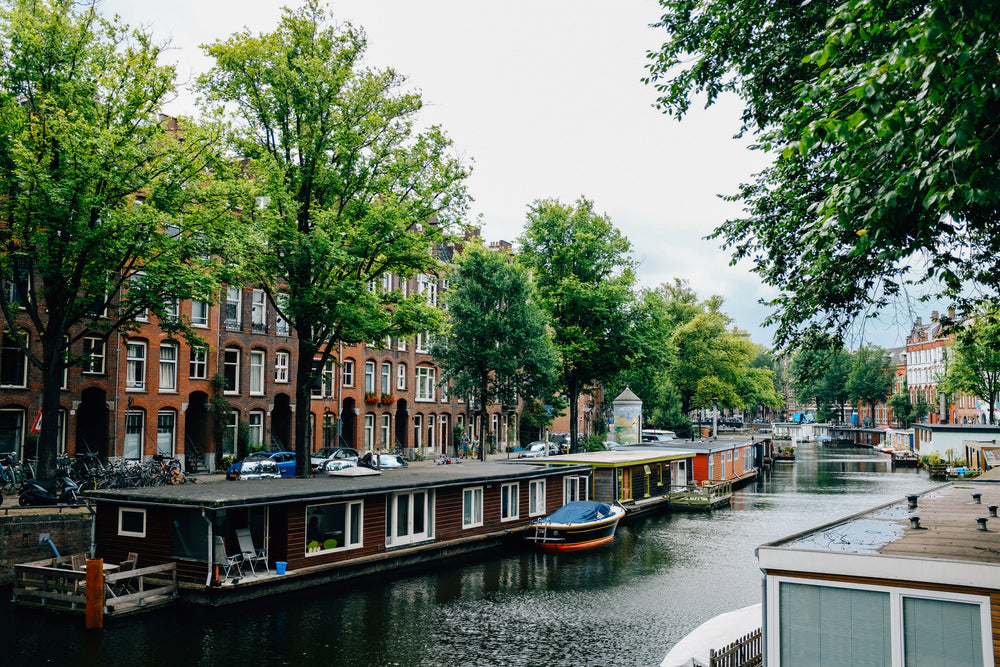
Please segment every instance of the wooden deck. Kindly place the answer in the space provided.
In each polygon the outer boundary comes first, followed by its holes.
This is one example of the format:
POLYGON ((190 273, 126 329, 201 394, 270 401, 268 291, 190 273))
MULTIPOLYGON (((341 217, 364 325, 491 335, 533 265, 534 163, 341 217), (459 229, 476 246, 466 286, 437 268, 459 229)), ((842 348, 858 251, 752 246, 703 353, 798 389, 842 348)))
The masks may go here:
POLYGON ((90 610, 98 609, 102 619, 125 616, 143 612, 175 602, 177 595, 176 563, 139 568, 125 572, 110 571, 105 575, 100 571, 88 582, 88 572, 73 570, 71 566, 71 555, 15 565, 13 599, 19 605, 82 615, 88 613, 88 603, 93 597, 92 590, 99 598, 96 605, 91 605, 90 610))
POLYGON ((701 486, 696 485, 676 486, 672 487, 668 497, 671 509, 694 511, 705 511, 730 505, 733 485, 730 481, 721 483, 701 486))

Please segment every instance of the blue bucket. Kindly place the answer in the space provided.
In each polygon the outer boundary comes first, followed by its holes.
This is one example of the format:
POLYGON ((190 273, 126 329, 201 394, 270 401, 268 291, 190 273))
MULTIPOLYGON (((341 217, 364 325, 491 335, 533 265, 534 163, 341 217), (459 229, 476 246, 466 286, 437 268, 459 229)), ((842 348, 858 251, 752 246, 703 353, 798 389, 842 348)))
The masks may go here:
POLYGON ((276 569, 277 575, 283 575, 286 573, 287 563, 288 562, 280 561, 275 562, 276 569))

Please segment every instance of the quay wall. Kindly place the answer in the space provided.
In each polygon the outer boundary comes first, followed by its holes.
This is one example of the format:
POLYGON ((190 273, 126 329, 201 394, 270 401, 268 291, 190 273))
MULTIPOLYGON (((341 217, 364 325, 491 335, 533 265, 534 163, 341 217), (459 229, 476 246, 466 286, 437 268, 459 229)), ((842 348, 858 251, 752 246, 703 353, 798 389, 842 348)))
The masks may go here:
POLYGON ((13 509, 0 513, 0 586, 13 585, 14 564, 46 559, 55 555, 48 543, 39 543, 40 535, 47 533, 61 555, 90 552, 92 543, 93 515, 86 508, 46 509, 13 509))

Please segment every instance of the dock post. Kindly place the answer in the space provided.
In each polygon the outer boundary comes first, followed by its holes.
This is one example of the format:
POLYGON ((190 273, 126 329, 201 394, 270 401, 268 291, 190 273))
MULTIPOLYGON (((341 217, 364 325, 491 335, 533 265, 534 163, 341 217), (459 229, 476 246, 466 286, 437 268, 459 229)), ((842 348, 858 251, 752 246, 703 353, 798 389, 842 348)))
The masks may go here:
POLYGON ((103 559, 88 559, 86 565, 86 629, 91 630, 103 630, 104 592, 103 559))

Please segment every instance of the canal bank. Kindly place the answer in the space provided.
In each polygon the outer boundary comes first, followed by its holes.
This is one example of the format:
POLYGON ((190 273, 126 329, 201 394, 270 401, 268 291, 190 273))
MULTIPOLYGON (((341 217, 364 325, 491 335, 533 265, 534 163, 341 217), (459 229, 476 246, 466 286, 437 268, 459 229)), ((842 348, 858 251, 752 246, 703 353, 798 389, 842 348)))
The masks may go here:
POLYGON ((0 605, 0 630, 6 645, 32 663, 70 659, 96 664, 127 665, 139 655, 155 664, 233 665, 249 662, 263 666, 315 662, 348 666, 472 664, 479 665, 658 665, 670 647, 700 623, 723 612, 761 601, 761 575, 753 556, 757 546, 932 486, 921 471, 892 472, 886 456, 847 447, 824 453, 813 444, 800 445, 796 462, 776 468, 769 477, 733 493, 733 507, 707 513, 652 516, 619 527, 614 543, 593 552, 552 555, 525 551, 478 554, 474 560, 450 562, 448 568, 429 566, 400 573, 384 573, 226 610, 202 610, 185 606, 110 625, 100 636, 86 634, 79 622, 0 605), (47 638, 59 636, 58 646, 47 638))

